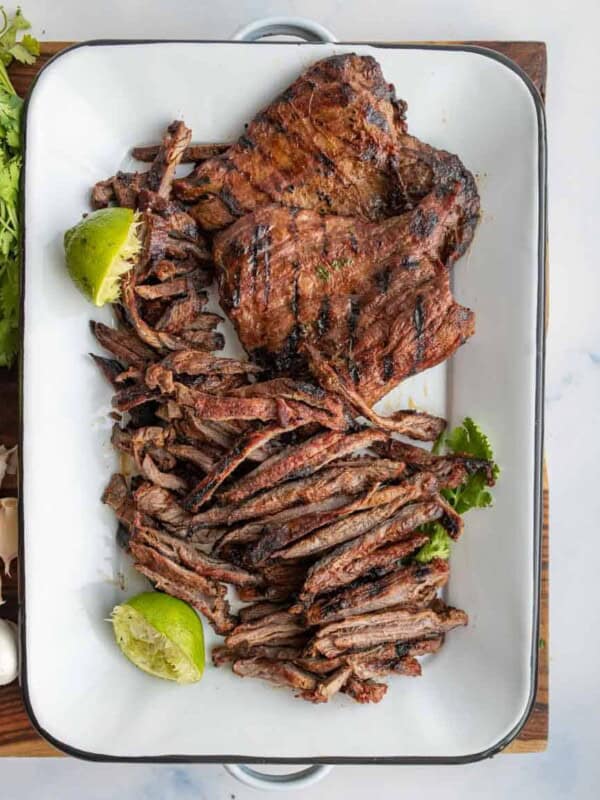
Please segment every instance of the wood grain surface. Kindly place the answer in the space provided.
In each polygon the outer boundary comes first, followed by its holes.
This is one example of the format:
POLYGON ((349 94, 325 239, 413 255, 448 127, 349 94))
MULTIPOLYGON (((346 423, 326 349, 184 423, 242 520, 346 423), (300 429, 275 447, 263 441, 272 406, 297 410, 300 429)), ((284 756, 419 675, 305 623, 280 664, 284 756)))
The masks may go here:
MULTIPOLYGON (((548 484, 544 475, 544 500, 541 608, 537 694, 532 712, 520 734, 504 752, 517 753, 540 752, 547 748, 549 707, 548 700, 548 663, 549 641, 548 622, 549 568, 548 484)), ((39 737, 29 722, 18 685, 0 687, 0 756, 57 756, 61 754, 39 737)), ((474 43, 503 53, 516 61, 529 76, 544 98, 546 88, 546 48, 542 42, 495 42, 482 41, 474 43)), ((10 446, 16 443, 18 432, 18 370, 0 370, 0 442, 10 446)), ((16 91, 22 96, 26 94, 35 76, 52 56, 70 44, 65 42, 42 42, 41 54, 36 64, 31 66, 16 64, 9 70, 16 91)), ((7 578, 3 576, 3 594, 7 602, 2 609, 2 617, 16 620, 18 611, 18 592, 15 574, 7 578)), ((13 477, 5 481, 1 491, 2 496, 16 495, 16 483, 13 477)))

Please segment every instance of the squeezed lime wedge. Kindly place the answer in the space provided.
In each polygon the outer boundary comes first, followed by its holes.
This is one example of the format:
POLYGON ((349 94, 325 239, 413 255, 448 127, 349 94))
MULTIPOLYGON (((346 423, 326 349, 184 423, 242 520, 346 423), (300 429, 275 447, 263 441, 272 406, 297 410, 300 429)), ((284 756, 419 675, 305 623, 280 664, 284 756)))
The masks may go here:
POLYGON ((124 655, 140 669, 154 676, 182 684, 189 684, 200 680, 204 670, 205 660, 204 637, 202 623, 195 611, 187 604, 180 600, 159 592, 145 592, 114 608, 111 616, 116 640, 124 655))

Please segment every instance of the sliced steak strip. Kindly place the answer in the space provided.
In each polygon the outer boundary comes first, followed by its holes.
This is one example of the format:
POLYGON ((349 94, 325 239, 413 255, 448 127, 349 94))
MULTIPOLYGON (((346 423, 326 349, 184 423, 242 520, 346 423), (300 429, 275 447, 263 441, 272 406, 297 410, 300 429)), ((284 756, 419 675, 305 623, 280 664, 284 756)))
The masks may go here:
MULTIPOLYGON (((454 485, 460 473, 456 472, 457 467, 463 467, 466 474, 456 485, 460 484, 466 475, 474 474, 480 471, 485 472, 487 485, 494 486, 493 472, 494 464, 483 459, 477 459, 467 455, 454 454, 444 455, 436 455, 420 447, 416 447, 397 440, 391 439, 385 442, 375 444, 373 448, 379 455, 403 460, 412 468, 420 470, 426 470, 437 475, 442 479, 450 480, 452 485, 454 485)), ((450 486, 445 481, 442 486, 450 486)))
POLYGON ((232 448, 194 488, 187 496, 184 501, 184 506, 187 510, 196 511, 210 499, 216 490, 231 473, 245 460, 252 451, 262 446, 267 442, 291 429, 296 426, 285 427, 272 425, 241 438, 232 448))
POLYGON ((229 612, 229 605, 217 584, 199 575, 194 571, 173 563, 167 558, 153 549, 132 541, 129 545, 135 560, 134 567, 155 584, 156 588, 189 603, 206 617, 216 632, 224 635, 235 627, 236 620, 229 612))
POLYGON ((275 603, 268 601, 261 601, 240 609, 239 614, 240 621, 243 623, 252 622, 256 621, 266 616, 280 611, 284 609, 282 604, 275 603))
POLYGON ((214 665, 218 667, 226 663, 231 663, 240 658, 264 658, 274 661, 289 661, 294 662, 301 655, 301 648, 288 645, 276 646, 260 645, 252 648, 243 648, 236 650, 232 650, 224 646, 218 646, 213 648, 211 656, 214 665))
POLYGON ((328 658, 336 657, 344 652, 371 648, 382 643, 410 641, 425 637, 438 635, 468 623, 468 618, 464 611, 449 607, 444 607, 436 611, 432 608, 422 609, 403 608, 360 615, 326 625, 317 631, 307 649, 307 654, 319 653, 328 658))
POLYGON ((357 586, 337 593, 331 597, 322 599, 309 607, 306 612, 306 620, 311 625, 319 625, 357 614, 362 614, 393 606, 408 605, 415 607, 428 606, 437 594, 438 589, 446 585, 449 575, 449 568, 447 562, 440 559, 434 559, 430 564, 413 564, 390 573, 376 580, 362 583, 357 586))
POLYGON ((135 290, 136 294, 143 299, 150 300, 166 298, 170 298, 179 295, 185 294, 188 289, 188 282, 186 277, 178 277, 171 280, 156 284, 136 285, 135 290))
POLYGON ((227 520, 228 524, 259 516, 269 515, 298 504, 318 502, 331 496, 359 494, 376 483, 391 481, 399 477, 404 472, 404 463, 388 461, 382 459, 359 468, 350 469, 340 467, 326 468, 310 477, 282 484, 249 500, 230 512, 227 520))
POLYGON ((364 496, 360 496, 347 504, 340 505, 336 509, 307 514, 284 523, 280 521, 274 525, 266 525, 259 540, 248 548, 248 555, 251 563, 255 565, 262 564, 273 556, 277 557, 277 551, 309 533, 361 507, 368 497, 368 493, 364 496))
POLYGON ((393 662, 408 656, 415 657, 433 654, 440 649, 444 641, 444 634, 411 642, 390 642, 371 649, 348 654, 332 660, 346 663, 358 670, 360 666, 372 662, 378 663, 387 662, 393 662))
MULTIPOLYGON (((305 506, 298 506, 286 509, 263 519, 249 522, 241 526, 230 529, 216 544, 213 552, 218 555, 223 549, 232 544, 246 544, 257 541, 263 534, 267 526, 288 522, 288 521, 316 513, 330 511, 346 504, 349 498, 343 497, 330 499, 326 501, 305 506)), ((207 517, 210 512, 194 516, 194 521, 201 517, 201 525, 208 524, 207 517)))
POLYGON ((190 524, 191 516, 180 506, 177 498, 170 491, 155 484, 143 482, 136 490, 134 494, 134 501, 137 509, 144 514, 153 518, 170 528, 186 532, 190 524))
POLYGON ((102 323, 91 321, 90 326, 93 334, 101 346, 113 354, 120 362, 142 368, 155 359, 156 355, 153 350, 146 346, 139 338, 125 330, 112 328, 102 323))
POLYGON ((162 472, 154 462, 151 456, 147 453, 144 457, 141 466, 144 476, 151 482, 163 488, 177 492, 185 492, 187 488, 186 481, 174 474, 169 472, 162 472))
POLYGON ((237 659, 232 666, 233 672, 242 677, 251 677, 263 679, 277 686, 287 686, 300 691, 308 691, 316 688, 317 678, 296 666, 291 662, 270 660, 265 658, 250 658, 248 659, 237 659))
POLYGON ((405 656, 391 660, 380 660, 372 659, 368 661, 364 661, 354 667, 348 667, 358 678, 367 680, 381 678, 393 674, 414 677, 419 677, 422 673, 420 662, 416 658, 409 656, 405 656))
POLYGON ((227 637, 225 641, 226 646, 233 649, 244 647, 252 647, 264 644, 271 644, 304 634, 307 629, 300 618, 281 610, 251 622, 239 624, 227 637))
POLYGON ((342 690, 344 686, 353 673, 352 667, 346 666, 342 666, 323 680, 319 681, 315 689, 303 692, 302 698, 314 703, 322 703, 327 702, 337 693, 342 690))
POLYGON ((387 692, 387 685, 369 680, 362 680, 352 675, 346 683, 342 691, 357 702, 362 704, 369 703, 377 703, 381 701, 387 692))
POLYGON ((283 481, 302 477, 323 467, 331 461, 342 456, 370 446, 375 442, 385 440, 388 436, 379 430, 367 429, 353 434, 346 434, 331 432, 316 435, 307 441, 292 447, 268 460, 238 482, 221 497, 224 502, 240 502, 264 488, 273 486, 283 481))
POLYGON ((98 356, 90 352, 90 355, 94 362, 108 382, 114 387, 119 387, 118 377, 123 373, 123 368, 120 362, 114 359, 110 359, 98 356))
POLYGON ((235 359, 218 357, 201 351, 189 349, 170 353, 161 360, 161 366, 165 369, 170 370, 176 374, 185 374, 193 376, 215 374, 223 375, 244 374, 256 374, 262 372, 262 368, 250 362, 240 361, 235 359))
POLYGON ((181 444, 172 444, 167 447, 168 452, 174 455, 177 459, 190 462, 202 470, 207 473, 214 467, 216 460, 213 456, 200 448, 191 445, 181 444))
MULTIPOLYGON (((191 163, 205 160, 220 154, 229 148, 230 144, 211 143, 209 144, 193 144, 186 146, 180 158, 180 163, 191 163)), ((139 161, 146 162, 152 162, 158 155, 161 145, 153 144, 153 145, 139 146, 132 148, 132 157, 139 161)))
POLYGON ((367 510, 349 516, 321 528, 292 546, 278 552, 277 557, 281 559, 292 559, 303 558, 322 552, 359 536, 390 517, 404 505, 433 495, 438 487, 434 478, 426 472, 404 480, 396 486, 383 488, 366 498, 364 504, 367 510))
POLYGON ((175 121, 170 124, 149 170, 145 175, 148 189, 155 192, 160 196, 165 198, 169 196, 176 168, 180 162, 184 152, 191 140, 191 130, 181 121, 175 121))
POLYGON ((310 605, 318 594, 331 592, 337 588, 345 586, 362 577, 379 577, 401 566, 402 560, 413 553, 429 541, 429 534, 416 532, 392 544, 380 547, 366 555, 360 555, 355 559, 345 563, 336 564, 329 561, 322 563, 324 559, 314 565, 308 571, 306 580, 299 597, 300 601, 305 605, 310 605))
POLYGON ((91 193, 91 207, 95 210, 108 207, 115 199, 115 194, 113 186, 113 178, 111 178, 97 182, 93 187, 91 193))
MULTIPOLYGON (((308 573, 302 594, 303 598, 310 597, 340 584, 337 577, 346 576, 346 568, 353 562, 362 561, 381 546, 394 543, 405 538, 419 526, 439 519, 444 513, 441 501, 434 500, 410 504, 402 508, 390 518, 381 522, 363 534, 339 546, 311 567, 308 573)), ((344 579, 343 583, 349 582, 344 579)))
POLYGON ((259 420, 263 422, 277 421, 282 425, 294 424, 298 426, 314 422, 331 429, 344 430, 349 426, 341 403, 332 401, 330 409, 324 410, 293 400, 285 400, 278 397, 251 397, 217 396, 195 389, 193 393, 194 409, 203 419, 216 420, 259 420))
POLYGON ((191 544, 183 542, 179 539, 168 534, 157 530, 138 526, 135 533, 135 541, 153 548, 171 560, 193 570, 197 574, 217 581, 221 581, 236 586, 255 586, 261 583, 260 577, 228 562, 206 555, 191 544))
POLYGON ((133 523, 136 510, 133 500, 123 475, 116 473, 111 476, 109 483, 105 489, 101 498, 103 503, 107 505, 113 510, 119 521, 129 530, 133 523))

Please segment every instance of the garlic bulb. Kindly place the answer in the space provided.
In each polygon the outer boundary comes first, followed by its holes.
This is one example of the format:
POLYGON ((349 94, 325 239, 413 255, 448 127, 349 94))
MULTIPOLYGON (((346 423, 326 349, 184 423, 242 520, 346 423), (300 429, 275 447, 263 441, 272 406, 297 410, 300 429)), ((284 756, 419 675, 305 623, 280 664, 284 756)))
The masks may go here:
POLYGON ((17 629, 15 624, 9 620, 0 619, 0 686, 7 685, 16 679, 18 675, 18 660, 17 629))

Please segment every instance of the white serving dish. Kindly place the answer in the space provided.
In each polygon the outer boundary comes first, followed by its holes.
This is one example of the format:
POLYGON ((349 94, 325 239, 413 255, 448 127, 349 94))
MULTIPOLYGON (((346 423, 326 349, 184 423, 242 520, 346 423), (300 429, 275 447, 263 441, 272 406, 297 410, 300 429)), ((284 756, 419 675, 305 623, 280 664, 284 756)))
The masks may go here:
POLYGON ((473 47, 405 45, 174 42, 114 43, 83 44, 57 56, 40 74, 28 103, 25 139, 25 273, 23 341, 21 542, 23 687, 30 716, 41 733, 61 749, 88 758, 239 762, 465 762, 492 754, 512 740, 529 713, 535 690, 538 611, 542 427, 545 210, 545 134, 542 103, 527 79, 500 55, 473 47), (85 302, 66 276, 62 255, 62 234, 88 207, 89 188, 99 179, 132 166, 128 151, 133 144, 156 140, 172 118, 184 118, 198 141, 232 140, 255 112, 311 63, 330 54, 351 51, 373 54, 408 105, 409 130, 433 145, 457 152, 478 178, 484 215, 470 251, 455 267, 455 296, 477 312, 477 333, 449 363, 406 382, 382 407, 387 411, 414 401, 423 409, 445 414, 453 424, 471 414, 490 434, 502 472, 493 509, 468 514, 465 534, 454 550, 448 601, 469 611, 470 627, 451 632, 441 653, 429 659, 420 680, 393 679, 381 705, 360 707, 342 696, 326 706, 313 706, 258 681, 245 681, 209 665, 200 685, 181 687, 157 681, 134 669, 116 649, 107 619, 113 606, 145 585, 115 544, 115 519, 98 499, 116 463, 109 441, 109 389, 86 354, 98 348, 88 329, 89 318, 110 320, 85 302))

